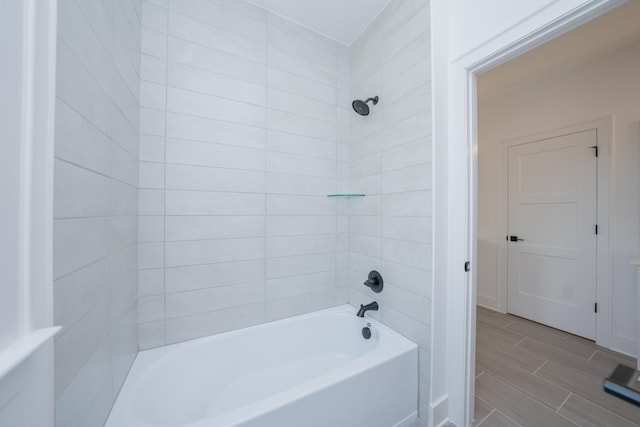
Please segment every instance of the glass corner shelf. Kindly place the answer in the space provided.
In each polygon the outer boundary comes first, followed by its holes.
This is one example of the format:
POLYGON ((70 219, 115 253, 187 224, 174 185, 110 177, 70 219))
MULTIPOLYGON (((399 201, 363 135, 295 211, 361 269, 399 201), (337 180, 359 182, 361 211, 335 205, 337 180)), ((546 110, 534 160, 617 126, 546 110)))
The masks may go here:
POLYGON ((327 197, 342 198, 365 197, 365 194, 347 193, 340 193, 338 194, 328 194, 327 197))

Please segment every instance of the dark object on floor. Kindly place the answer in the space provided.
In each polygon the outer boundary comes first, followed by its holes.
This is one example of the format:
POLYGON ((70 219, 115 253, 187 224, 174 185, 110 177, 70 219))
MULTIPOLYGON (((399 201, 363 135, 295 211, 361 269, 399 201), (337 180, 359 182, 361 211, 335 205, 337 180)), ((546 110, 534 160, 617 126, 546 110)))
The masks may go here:
POLYGON ((640 383, 639 379, 640 371, 619 363, 610 376, 603 381, 603 387, 606 392, 612 394, 637 406, 640 406, 640 383))

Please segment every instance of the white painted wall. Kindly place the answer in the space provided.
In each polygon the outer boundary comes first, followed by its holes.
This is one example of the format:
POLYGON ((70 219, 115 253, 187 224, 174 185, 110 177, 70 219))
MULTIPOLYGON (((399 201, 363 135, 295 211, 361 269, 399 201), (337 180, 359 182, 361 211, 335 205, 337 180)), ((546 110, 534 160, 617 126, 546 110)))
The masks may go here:
MULTIPOLYGON (((500 0, 460 1, 433 0, 433 9, 447 13, 447 17, 441 17, 432 37, 433 50, 439 52, 438 59, 447 62, 446 66, 434 66, 433 86, 434 136, 434 213, 435 217, 434 278, 446 288, 446 292, 436 292, 433 304, 437 311, 432 326, 433 331, 447 330, 446 345, 434 347, 432 354, 432 372, 447 372, 432 379, 431 406, 434 414, 446 412, 449 419, 457 425, 465 426, 471 424, 473 403, 475 304, 475 225, 475 181, 469 178, 476 173, 475 140, 475 108, 473 72, 497 65, 562 33, 622 2, 614 0, 569 0, 521 2, 508 2, 500 0), (472 274, 465 274, 462 267, 465 261, 472 261, 472 274)), ((440 423, 441 418, 431 418, 434 425, 440 423)))
POLYGON ((349 302, 356 306, 376 300, 381 309, 372 315, 419 344, 420 350, 420 389, 419 406, 421 419, 426 425, 429 401, 431 337, 429 333, 431 317, 432 188, 430 14, 429 2, 424 0, 394 0, 353 44, 351 50, 351 98, 363 100, 378 95, 378 105, 369 104, 371 115, 363 117, 349 110, 350 132, 349 151, 350 180, 341 184, 345 192, 366 194, 365 198, 355 198, 338 202, 349 204, 349 302), (371 270, 378 270, 384 278, 384 290, 377 295, 362 284, 371 270))
POLYGON ((53 393, 53 352, 52 337, 59 328, 52 328, 52 224, 53 130, 55 71, 56 2, 0 0, 0 55, 2 62, 0 69, 0 183, 0 293, 0 426, 15 426, 52 427, 54 422, 53 393))
POLYGON ((54 222, 54 320, 64 328, 55 340, 55 370, 56 426, 102 426, 137 353, 137 263, 138 151, 141 0, 93 1, 60 0, 58 14, 57 96, 56 115, 54 222))
POLYGON ((478 302, 498 310, 497 273, 497 248, 504 244, 504 233, 497 221, 496 208, 499 204, 498 182, 500 142, 613 115, 614 127, 614 138, 611 156, 611 273, 612 299, 610 308, 612 336, 611 347, 629 354, 635 354, 636 291, 634 267, 627 262, 640 251, 640 193, 636 190, 640 177, 640 81, 637 77, 640 73, 640 43, 637 42, 588 61, 537 80, 524 82, 517 87, 479 102, 478 129, 479 154, 478 227, 479 250, 478 271, 478 302))
POLYGON ((141 109, 140 184, 140 306, 139 319, 140 347, 144 349, 244 327, 345 303, 347 298, 345 279, 347 266, 346 204, 326 196, 337 191, 338 178, 347 176, 346 150, 343 141, 348 123, 349 93, 349 48, 245 1, 221 2, 207 0, 195 2, 170 2, 169 9, 145 0, 143 11, 141 109))

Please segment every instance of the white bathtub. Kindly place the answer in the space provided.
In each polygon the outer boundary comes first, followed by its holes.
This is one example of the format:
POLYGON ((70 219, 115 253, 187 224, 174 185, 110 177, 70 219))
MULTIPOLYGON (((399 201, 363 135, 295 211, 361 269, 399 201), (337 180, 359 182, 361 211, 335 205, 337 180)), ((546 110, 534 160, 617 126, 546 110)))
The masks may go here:
POLYGON ((200 427, 236 426, 249 427, 376 427, 407 426, 417 418, 418 350, 415 344, 371 318, 358 318, 354 307, 346 305, 330 309, 147 351, 140 352, 113 408, 105 427, 140 427, 163 426, 200 427), (360 332, 367 322, 371 323, 372 337, 366 341, 360 332))

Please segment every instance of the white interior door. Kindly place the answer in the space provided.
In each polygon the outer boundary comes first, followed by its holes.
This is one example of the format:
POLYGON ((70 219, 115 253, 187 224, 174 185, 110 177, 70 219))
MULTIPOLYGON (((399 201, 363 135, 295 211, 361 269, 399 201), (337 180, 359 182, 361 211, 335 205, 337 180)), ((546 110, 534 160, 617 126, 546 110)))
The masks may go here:
POLYGON ((597 165, 596 161, 597 131, 593 129, 508 147, 508 293, 508 312, 590 339, 595 339, 596 316, 595 312, 596 294, 596 243, 597 165))

